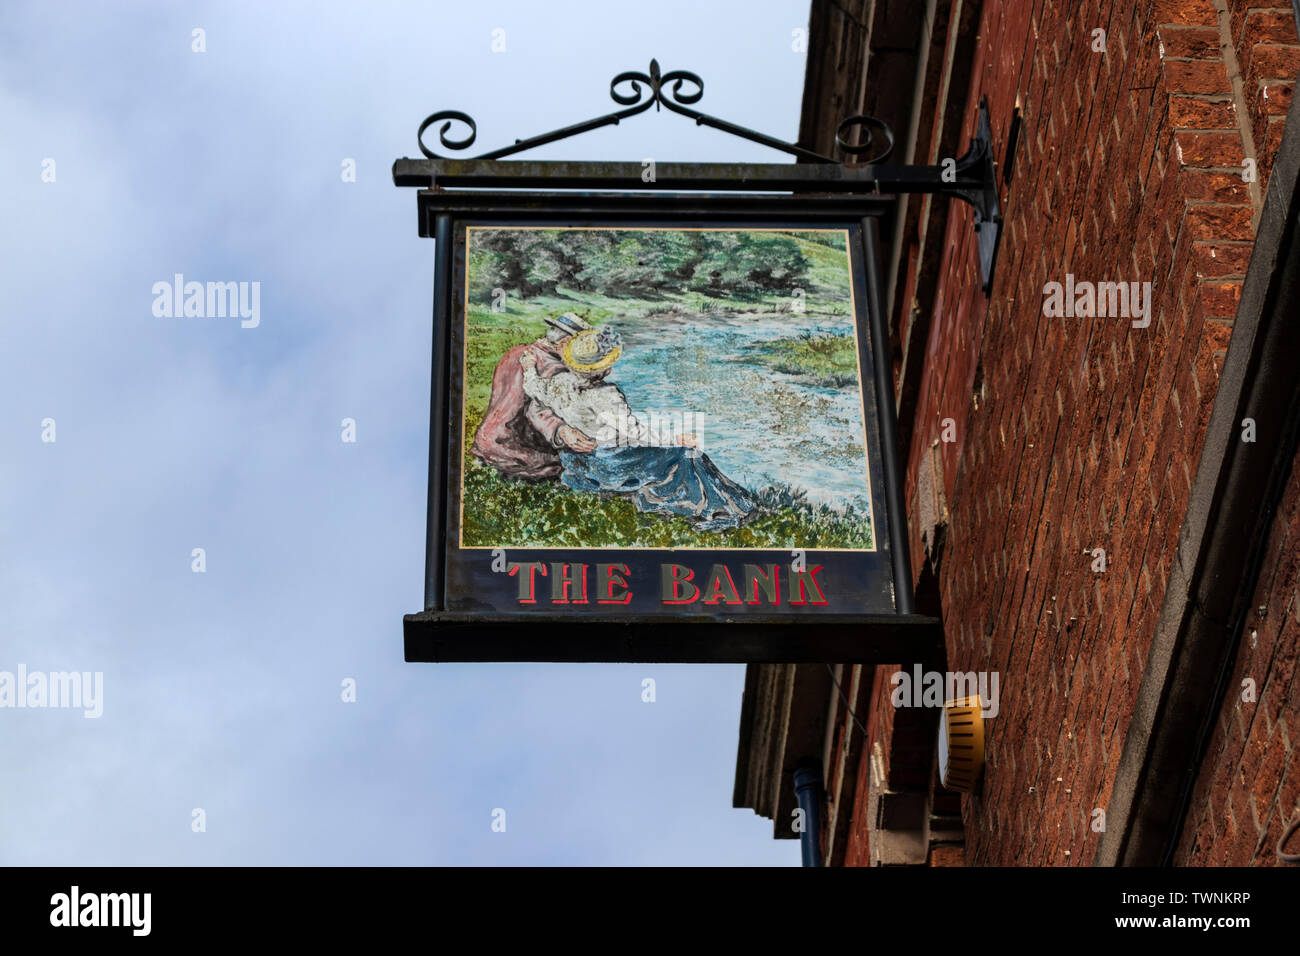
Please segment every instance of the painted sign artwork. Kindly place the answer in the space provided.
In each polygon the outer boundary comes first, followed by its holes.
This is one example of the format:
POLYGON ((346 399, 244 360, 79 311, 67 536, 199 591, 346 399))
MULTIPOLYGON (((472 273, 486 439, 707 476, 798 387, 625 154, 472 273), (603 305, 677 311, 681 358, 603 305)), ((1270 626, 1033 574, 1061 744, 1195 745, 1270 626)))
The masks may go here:
POLYGON ((450 525, 448 603, 509 609, 543 605, 710 609, 835 607, 830 582, 838 576, 844 596, 884 586, 869 571, 881 564, 873 484, 879 486, 870 365, 859 314, 848 229, 619 227, 466 226, 458 344, 462 378, 455 519, 450 525))

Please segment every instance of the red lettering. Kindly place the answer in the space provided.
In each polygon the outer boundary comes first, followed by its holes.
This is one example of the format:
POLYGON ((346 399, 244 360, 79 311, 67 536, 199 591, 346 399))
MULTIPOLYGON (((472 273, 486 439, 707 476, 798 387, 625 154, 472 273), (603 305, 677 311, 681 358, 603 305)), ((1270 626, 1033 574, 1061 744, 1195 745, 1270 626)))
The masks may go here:
POLYGON ((693 578, 693 570, 674 564, 662 564, 661 569, 661 599, 664 604, 678 605, 691 603, 698 599, 700 594, 698 587, 690 583, 693 578), (682 597, 682 587, 690 589, 690 597, 682 597), (678 573, 685 571, 684 577, 678 573))
POLYGON ((603 597, 598 598, 598 603, 607 604, 629 604, 632 598, 626 576, 631 573, 629 568, 625 563, 616 565, 597 565, 598 579, 598 590, 603 593, 603 597), (621 597, 615 597, 614 590, 616 585, 625 592, 621 597))
POLYGON ((519 590, 518 597, 519 603, 536 603, 535 590, 535 574, 539 569, 543 577, 547 575, 546 566, 540 562, 533 562, 522 564, 511 562, 507 567, 508 576, 516 576, 522 567, 528 570, 526 584, 523 576, 519 574, 519 590))
POLYGON ((720 603, 735 604, 743 603, 728 569, 725 565, 715 564, 712 569, 707 595, 704 599, 703 604, 716 604, 720 603), (726 589, 724 594, 724 580, 726 589))
POLYGON ((799 600, 790 599, 790 605, 825 605, 829 603, 825 598, 816 579, 816 573, 823 569, 823 566, 815 566, 806 572, 792 572, 792 582, 790 590, 794 594, 796 582, 798 587, 799 600), (816 599, 809 601, 807 593, 807 585, 811 585, 811 589, 816 593, 816 599))
POLYGON ((552 562, 551 589, 552 603, 588 603, 587 590, 587 564, 570 565, 565 563, 552 562), (580 569, 579 578, 576 582, 571 572, 575 568, 580 569), (572 597, 571 593, 575 585, 580 583, 577 597, 572 597))
POLYGON ((763 602, 759 592, 761 587, 772 605, 780 605, 779 573, 777 564, 769 564, 766 571, 761 567, 751 564, 745 564, 744 571, 753 598, 746 603, 753 604, 759 604, 763 602))

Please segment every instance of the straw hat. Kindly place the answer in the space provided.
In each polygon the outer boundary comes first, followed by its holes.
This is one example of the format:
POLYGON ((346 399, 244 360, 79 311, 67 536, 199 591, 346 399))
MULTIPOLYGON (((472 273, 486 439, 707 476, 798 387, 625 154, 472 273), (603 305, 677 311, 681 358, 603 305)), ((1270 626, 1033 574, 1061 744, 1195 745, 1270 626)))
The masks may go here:
POLYGON ((589 329, 576 333, 562 348, 562 359, 567 367, 578 373, 591 374, 603 371, 613 365, 621 356, 621 340, 617 333, 610 330, 599 330, 589 329))

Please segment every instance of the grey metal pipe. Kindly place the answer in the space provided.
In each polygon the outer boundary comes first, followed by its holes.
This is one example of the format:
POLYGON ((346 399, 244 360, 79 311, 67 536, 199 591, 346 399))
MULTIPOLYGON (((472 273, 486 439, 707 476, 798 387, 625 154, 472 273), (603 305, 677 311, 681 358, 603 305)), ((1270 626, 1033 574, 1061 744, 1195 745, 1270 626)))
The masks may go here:
POLYGON ((797 768, 794 773, 794 786, 797 802, 803 818, 803 826, 800 836, 802 856, 802 866, 807 867, 822 867, 823 863, 820 846, 822 787, 822 773, 819 765, 809 764, 797 768))

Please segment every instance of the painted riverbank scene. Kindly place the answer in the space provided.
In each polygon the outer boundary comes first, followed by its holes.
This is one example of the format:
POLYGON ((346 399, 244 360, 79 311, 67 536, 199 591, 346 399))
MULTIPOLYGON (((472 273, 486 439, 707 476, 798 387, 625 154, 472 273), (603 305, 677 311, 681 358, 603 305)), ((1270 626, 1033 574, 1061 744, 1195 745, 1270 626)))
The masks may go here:
POLYGON ((839 229, 466 227, 460 537, 461 548, 652 548, 876 550, 863 394, 873 379, 861 367, 847 232, 839 229))

